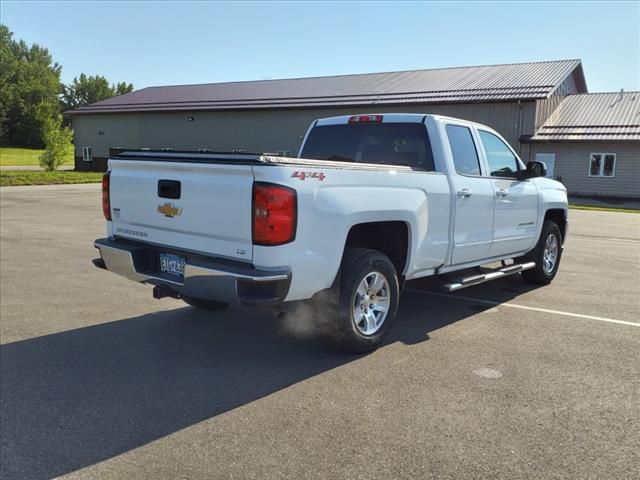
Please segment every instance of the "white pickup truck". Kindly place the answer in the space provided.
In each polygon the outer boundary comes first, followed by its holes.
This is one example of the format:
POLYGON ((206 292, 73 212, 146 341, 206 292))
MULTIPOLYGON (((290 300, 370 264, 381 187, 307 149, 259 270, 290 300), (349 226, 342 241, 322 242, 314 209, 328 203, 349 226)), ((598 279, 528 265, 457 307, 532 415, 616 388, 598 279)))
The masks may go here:
POLYGON ((233 304, 270 307, 279 313, 303 300, 319 315, 330 318, 328 336, 346 350, 362 352, 377 348, 394 321, 404 281, 429 276, 441 276, 444 288, 452 291, 519 272, 526 282, 549 284, 557 273, 567 229, 567 194, 561 183, 545 178, 545 164, 532 161, 525 166, 500 134, 481 124, 434 115, 402 114, 374 114, 326 118, 312 122, 296 159, 262 154, 230 154, 163 151, 125 151, 109 160, 109 170, 103 178, 103 205, 108 237, 94 241, 101 255, 93 264, 136 281, 154 285, 154 297, 177 297, 198 308, 217 309, 233 304), (493 270, 478 267, 500 262, 493 270), (460 277, 451 279, 451 272, 459 272, 460 277))

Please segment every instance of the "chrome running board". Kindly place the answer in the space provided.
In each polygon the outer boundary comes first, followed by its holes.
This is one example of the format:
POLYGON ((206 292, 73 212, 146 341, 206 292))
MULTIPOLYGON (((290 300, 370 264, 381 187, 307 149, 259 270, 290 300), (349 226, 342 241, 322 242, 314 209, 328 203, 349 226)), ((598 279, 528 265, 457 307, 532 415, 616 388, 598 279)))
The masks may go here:
POLYGON ((477 285, 501 278, 535 268, 535 262, 528 262, 523 264, 517 264, 506 266, 496 270, 491 271, 487 273, 460 278, 444 284, 443 287, 447 292, 452 292, 472 286, 477 285))

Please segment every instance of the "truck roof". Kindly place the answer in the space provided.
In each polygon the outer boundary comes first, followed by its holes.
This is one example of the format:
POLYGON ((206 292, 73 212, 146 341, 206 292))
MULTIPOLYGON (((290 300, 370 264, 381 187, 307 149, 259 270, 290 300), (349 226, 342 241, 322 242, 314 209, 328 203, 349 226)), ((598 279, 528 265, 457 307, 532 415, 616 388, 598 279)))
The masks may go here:
POLYGON ((436 114, 416 113, 359 113, 357 114, 321 118, 316 120, 311 126, 322 126, 347 124, 354 117, 376 117, 378 116, 382 117, 382 123, 422 123, 427 116, 436 119, 446 119, 465 122, 471 124, 482 125, 465 119, 460 119, 436 114))
POLYGON ((435 114, 407 113, 365 113, 363 114, 346 115, 331 117, 327 117, 315 120, 311 125, 309 130, 314 127, 318 126, 339 125, 346 125, 355 117, 380 117, 383 119, 370 120, 370 122, 385 123, 423 123, 427 117, 437 120, 441 120, 459 122, 469 125, 473 125, 490 131, 496 134, 502 138, 499 133, 489 126, 476 122, 464 119, 435 114))
POLYGON ((346 115, 322 118, 315 121, 313 126, 319 126, 334 125, 347 124, 351 118, 355 117, 376 116, 382 116, 382 123, 422 123, 427 115, 426 114, 406 113, 365 113, 363 114, 346 115))

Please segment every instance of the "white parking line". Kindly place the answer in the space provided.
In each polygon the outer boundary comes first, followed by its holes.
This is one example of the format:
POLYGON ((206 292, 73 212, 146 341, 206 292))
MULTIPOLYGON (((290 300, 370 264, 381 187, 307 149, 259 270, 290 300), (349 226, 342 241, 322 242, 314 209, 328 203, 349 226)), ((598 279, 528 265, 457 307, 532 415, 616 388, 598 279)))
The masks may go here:
POLYGON ((629 326, 640 327, 640 323, 595 316, 568 312, 563 311, 518 305, 511 303, 506 303, 463 296, 439 292, 425 291, 409 288, 405 290, 410 292, 429 295, 480 303, 488 305, 513 308, 565 316, 604 322, 625 325, 629 326))

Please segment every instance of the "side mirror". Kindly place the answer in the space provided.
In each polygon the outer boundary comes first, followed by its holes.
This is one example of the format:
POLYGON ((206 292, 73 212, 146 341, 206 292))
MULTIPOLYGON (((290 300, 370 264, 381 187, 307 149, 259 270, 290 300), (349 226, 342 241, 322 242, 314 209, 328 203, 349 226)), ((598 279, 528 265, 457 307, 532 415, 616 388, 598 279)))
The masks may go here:
POLYGON ((544 162, 538 161, 531 161, 526 164, 526 169, 518 171, 516 176, 519 180, 523 180, 531 178, 542 177, 546 176, 546 166, 544 162))

